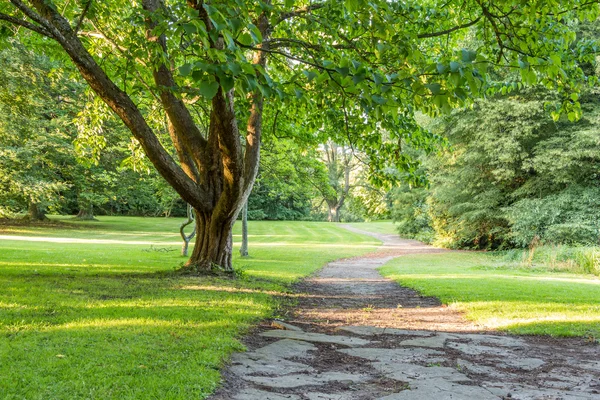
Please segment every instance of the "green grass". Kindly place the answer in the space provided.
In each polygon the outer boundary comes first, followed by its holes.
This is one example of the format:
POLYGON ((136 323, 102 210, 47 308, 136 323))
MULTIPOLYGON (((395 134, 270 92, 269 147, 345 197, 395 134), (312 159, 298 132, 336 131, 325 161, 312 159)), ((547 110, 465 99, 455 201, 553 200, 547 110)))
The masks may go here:
POLYGON ((278 302, 274 296, 286 291, 291 282, 316 270, 328 261, 371 251, 379 244, 374 239, 349 232, 332 224, 307 222, 250 222, 250 259, 237 258, 239 227, 234 231, 235 251, 234 266, 244 269, 243 279, 231 280, 219 278, 177 276, 171 272, 184 260, 179 254, 178 219, 118 217, 100 217, 98 222, 84 223, 64 219, 64 227, 0 226, 0 234, 23 240, 0 239, 0 399, 75 399, 86 398, 121 399, 180 399, 205 398, 220 382, 220 368, 231 352, 243 349, 237 338, 254 323, 275 313, 278 302), (67 243, 54 243, 57 237, 67 239, 67 243), (98 240, 113 241, 106 243, 93 243, 98 240))
POLYGON ((345 223, 348 225, 353 226, 357 228, 376 233, 389 234, 398 234, 397 228, 395 224, 390 220, 381 220, 379 221, 364 222, 354 223, 345 223))
POLYGON ((453 252, 449 253, 404 256, 393 260, 380 270, 383 274, 426 295, 438 297, 442 302, 466 313, 466 317, 488 328, 503 330, 518 334, 541 334, 557 336, 578 336, 600 338, 600 279, 592 275, 545 271, 539 263, 533 270, 506 263, 505 257, 483 253, 453 252))

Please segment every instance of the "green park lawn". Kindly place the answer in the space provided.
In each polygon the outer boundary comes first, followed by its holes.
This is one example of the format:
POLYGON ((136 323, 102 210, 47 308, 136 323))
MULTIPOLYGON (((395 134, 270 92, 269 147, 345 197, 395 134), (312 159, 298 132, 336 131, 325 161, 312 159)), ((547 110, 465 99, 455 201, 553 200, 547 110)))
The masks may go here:
MULTIPOLYGON (((173 272, 185 259, 179 255, 181 245, 178 234, 179 219, 124 217, 100 217, 98 222, 76 222, 67 218, 53 217, 54 224, 36 226, 0 224, 0 399, 67 399, 90 398, 139 399, 178 399, 205 398, 220 382, 220 368, 232 352, 244 349, 238 338, 260 319, 277 315, 278 295, 288 291, 291 283, 335 259, 370 252, 380 243, 369 237, 352 233, 334 224, 313 222, 250 222, 250 258, 237 256, 240 234, 238 225, 234 231, 235 250, 234 265, 241 273, 239 279, 182 276, 173 272)), ((600 279, 592 275, 546 271, 542 265, 534 270, 516 267, 486 253, 451 252, 399 257, 381 269, 384 274, 427 295, 436 296, 486 328, 505 330, 513 333, 600 337, 600 279)), ((391 222, 351 224, 365 230, 382 233, 394 233, 391 222)))
POLYGON ((440 298, 442 302, 466 313, 466 317, 489 329, 496 329, 518 334, 543 334, 557 336, 580 336, 600 340, 600 279, 595 275, 548 271, 542 264, 533 269, 524 268, 504 262, 501 256, 483 253, 452 252, 404 256, 393 260, 380 269, 383 274, 406 286, 412 287, 424 294, 440 298))
MULTIPOLYGON (((372 251, 379 243, 372 238, 352 233, 332 224, 311 222, 249 222, 251 258, 234 258, 234 266, 243 271, 241 279, 180 276, 172 272, 185 260, 179 254, 178 219, 121 217, 100 217, 98 222, 76 222, 63 218, 60 226, 33 227, 0 225, 0 399, 68 399, 91 398, 136 399, 181 399, 204 398, 220 383, 220 367, 232 352, 243 349, 238 339, 251 325, 277 312, 276 295, 287 291, 291 282, 314 271, 331 260, 372 251)), ((236 257, 240 231, 237 226, 234 234, 236 257)))

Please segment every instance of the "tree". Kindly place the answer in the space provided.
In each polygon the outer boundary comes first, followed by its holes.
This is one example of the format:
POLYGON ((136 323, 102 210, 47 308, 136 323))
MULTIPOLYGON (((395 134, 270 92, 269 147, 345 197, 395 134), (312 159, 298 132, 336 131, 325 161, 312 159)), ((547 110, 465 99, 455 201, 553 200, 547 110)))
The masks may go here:
POLYGON ((75 163, 71 142, 74 133, 65 127, 74 115, 72 104, 77 100, 77 85, 71 84, 63 71, 57 70, 55 64, 45 57, 39 57, 23 48, 19 42, 10 40, 11 47, 0 51, 0 145, 0 202, 14 211, 27 210, 27 218, 34 220, 44 220, 47 207, 56 205, 61 198, 63 193, 71 184, 67 177, 68 171, 75 163), (36 87, 31 88, 32 81, 36 83, 36 87))
POLYGON ((394 192, 394 217, 401 235, 435 242, 448 247, 479 248, 526 247, 533 243, 574 244, 597 244, 600 237, 600 186, 597 179, 600 173, 600 146, 597 133, 600 122, 600 106, 597 89, 584 93, 580 100, 585 114, 578 122, 570 122, 566 117, 554 122, 544 110, 544 105, 557 94, 539 88, 478 102, 472 109, 458 111, 436 123, 445 132, 450 146, 437 154, 425 155, 423 164, 429 177, 430 186, 426 188, 403 188, 394 192))
POLYGON ((336 144, 332 140, 324 145, 323 151, 325 155, 325 162, 327 169, 329 181, 329 186, 321 192, 328 207, 328 222, 340 222, 340 211, 345 202, 350 190, 350 177, 353 167, 353 157, 351 149, 345 146, 336 144))
MULTIPOLYGON (((117 1, 1 0, 0 19, 10 25, 25 28, 59 44, 94 91, 124 121, 158 171, 195 211, 197 228, 196 243, 188 265, 197 272, 218 266, 231 270, 231 228, 254 183, 258 167, 263 116, 266 97, 274 104, 285 103, 284 112, 320 116, 325 108, 362 116, 362 124, 351 132, 350 143, 367 151, 375 169, 383 172, 390 159, 403 168, 412 165, 400 152, 397 144, 402 140, 424 145, 432 138, 414 122, 415 109, 435 113, 466 103, 486 90, 489 64, 501 64, 520 69, 523 82, 557 85, 569 94, 584 77, 580 69, 572 68, 574 57, 591 57, 592 47, 570 48, 574 38, 568 20, 597 18, 598 2, 585 0, 535 2, 468 0, 397 2, 352 0, 340 1, 215 1, 189 0, 185 3, 167 0, 117 1), (178 158, 177 163, 160 140, 162 136, 147 114, 159 102, 178 158), (477 36, 478 48, 454 50, 468 34, 477 36), (244 123, 246 150, 243 158, 240 125, 244 123)), ((566 101, 559 107, 576 117, 578 103, 566 101)))

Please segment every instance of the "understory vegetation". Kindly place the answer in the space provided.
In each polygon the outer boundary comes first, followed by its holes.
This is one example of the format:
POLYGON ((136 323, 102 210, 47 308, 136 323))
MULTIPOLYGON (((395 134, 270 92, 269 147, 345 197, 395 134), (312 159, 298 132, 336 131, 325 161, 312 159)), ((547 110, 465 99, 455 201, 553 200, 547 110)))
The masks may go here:
MULTIPOLYGON (((237 338, 251 326, 260 320, 274 315, 280 302, 279 296, 287 292, 291 282, 314 271, 328 261, 372 251, 378 243, 371 238, 357 235, 331 224, 308 222, 251 222, 251 257, 233 259, 240 278, 199 277, 181 276, 173 271, 184 260, 179 251, 181 244, 177 235, 178 220, 161 218, 101 217, 94 223, 75 222, 64 218, 51 217, 51 226, 0 225, 0 327, 0 392, 3 398, 52 399, 96 398, 133 399, 179 399, 204 398, 215 389, 220 380, 220 368, 231 352, 244 349, 237 338)), ((236 225, 234 240, 238 247, 239 229, 236 225)))

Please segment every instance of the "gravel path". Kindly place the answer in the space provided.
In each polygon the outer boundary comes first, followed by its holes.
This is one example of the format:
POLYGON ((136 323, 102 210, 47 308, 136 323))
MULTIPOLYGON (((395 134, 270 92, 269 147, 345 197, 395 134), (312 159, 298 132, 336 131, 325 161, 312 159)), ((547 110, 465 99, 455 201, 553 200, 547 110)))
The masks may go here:
POLYGON ((416 241, 399 239, 394 235, 374 234, 346 226, 349 230, 374 236, 384 243, 379 251, 359 258, 340 260, 329 264, 316 274, 297 285, 298 305, 289 312, 286 322, 276 321, 264 324, 246 339, 249 352, 236 354, 224 374, 224 385, 211 399, 216 400, 424 400, 490 400, 509 399, 532 400, 579 400, 600 399, 600 347, 581 339, 555 339, 544 337, 518 337, 485 332, 448 307, 442 306, 437 299, 423 296, 380 276, 376 269, 391 259, 406 254, 444 252, 416 241))

